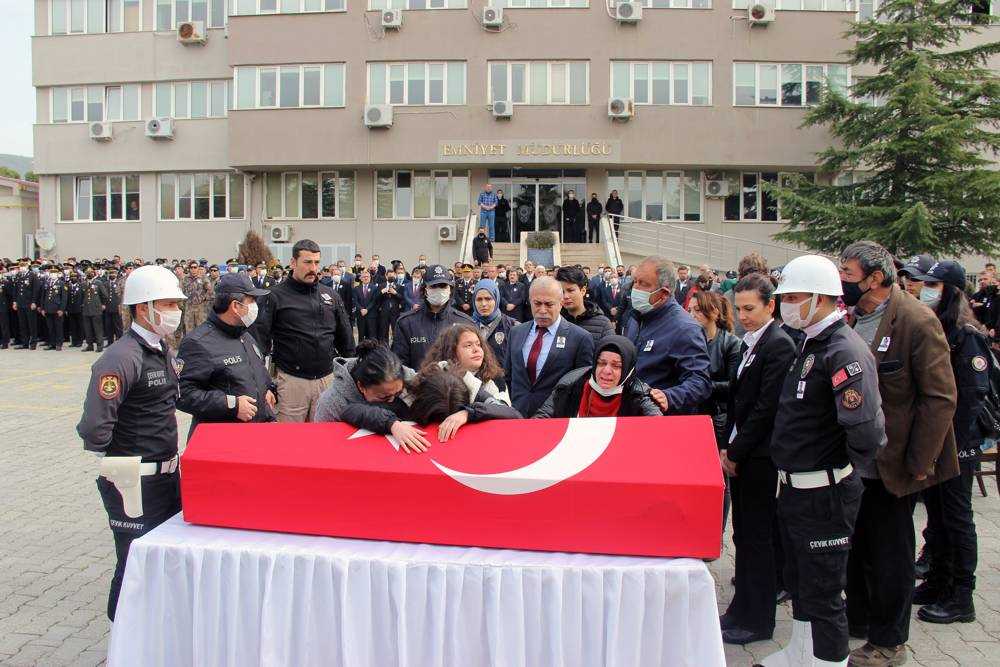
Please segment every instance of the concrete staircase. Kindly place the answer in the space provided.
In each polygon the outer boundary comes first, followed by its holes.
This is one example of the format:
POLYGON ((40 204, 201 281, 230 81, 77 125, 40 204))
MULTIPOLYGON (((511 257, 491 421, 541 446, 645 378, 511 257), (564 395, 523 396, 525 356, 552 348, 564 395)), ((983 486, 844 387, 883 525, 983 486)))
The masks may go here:
POLYGON ((561 261, 561 266, 572 266, 577 265, 584 266, 588 266, 596 270, 597 265, 607 263, 605 248, 602 244, 592 243, 563 243, 560 245, 561 261))
POLYGON ((493 263, 498 265, 501 264, 507 266, 516 265, 520 265, 519 259, 520 249, 518 244, 514 243, 502 243, 496 242, 493 244, 494 250, 493 263))

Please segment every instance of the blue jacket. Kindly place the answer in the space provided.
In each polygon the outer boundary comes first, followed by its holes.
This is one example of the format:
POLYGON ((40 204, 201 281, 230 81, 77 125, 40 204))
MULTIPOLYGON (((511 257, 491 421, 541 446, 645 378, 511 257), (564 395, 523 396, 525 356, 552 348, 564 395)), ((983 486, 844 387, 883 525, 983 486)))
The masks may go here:
POLYGON ((709 372, 710 363, 704 332, 694 319, 672 299, 668 299, 665 304, 642 316, 637 313, 628 321, 625 334, 636 346, 638 353, 636 371, 638 378, 652 387, 663 390, 668 398, 669 414, 695 414, 701 404, 711 396, 712 388, 709 372))
POLYGON ((594 345, 592 335, 576 325, 570 323, 563 318, 558 328, 546 359, 533 385, 530 380, 524 360, 523 349, 532 327, 533 321, 522 323, 510 330, 508 350, 504 362, 505 375, 508 380, 512 404, 522 415, 529 417, 535 414, 555 388, 561 378, 573 369, 593 366, 594 345))

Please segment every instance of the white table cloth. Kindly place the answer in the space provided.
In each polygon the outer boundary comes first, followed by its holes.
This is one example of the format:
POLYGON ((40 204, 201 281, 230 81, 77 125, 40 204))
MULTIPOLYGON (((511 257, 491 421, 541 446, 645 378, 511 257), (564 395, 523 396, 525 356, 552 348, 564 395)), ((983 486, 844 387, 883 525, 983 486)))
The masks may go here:
POLYGON ((247 666, 460 667, 538 665, 543 667, 725 665, 718 620, 714 583, 705 565, 698 560, 643 558, 454 547, 318 537, 192 526, 178 515, 132 544, 110 643, 108 665, 122 667, 247 666))

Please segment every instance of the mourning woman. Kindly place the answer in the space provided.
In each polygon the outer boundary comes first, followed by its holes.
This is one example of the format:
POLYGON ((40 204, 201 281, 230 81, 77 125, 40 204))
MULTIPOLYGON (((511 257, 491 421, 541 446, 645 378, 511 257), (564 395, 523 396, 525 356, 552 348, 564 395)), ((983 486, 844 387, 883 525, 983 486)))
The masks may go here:
POLYGON ((414 387, 414 399, 410 408, 411 418, 419 424, 439 423, 437 438, 442 444, 453 438, 462 426, 468 423, 474 423, 496 419, 521 419, 522 415, 508 404, 492 398, 480 391, 479 397, 486 400, 475 400, 467 383, 457 374, 437 365, 432 364, 424 367, 414 387))
POLYGON ((730 386, 728 416, 728 440, 720 455, 723 467, 730 479, 736 572, 734 597, 720 621, 724 643, 741 644, 772 638, 774 630, 777 588, 773 529, 776 507, 777 471, 770 457, 770 439, 782 383, 795 356, 795 345, 774 318, 775 304, 772 281, 763 274, 751 273, 739 281, 734 289, 737 315, 746 332, 741 345, 740 361, 730 386))
POLYGON ((602 339, 596 348, 594 366, 575 369, 565 374, 559 381, 550 396, 535 414, 535 418, 659 416, 663 414, 660 406, 665 404, 665 397, 660 394, 658 398, 653 398, 657 391, 652 389, 635 376, 636 348, 626 337, 610 335, 602 339))
POLYGON ((500 305, 500 291, 497 280, 486 278, 477 283, 474 291, 472 316, 486 342, 492 351, 498 364, 502 367, 508 348, 510 330, 518 324, 517 320, 502 312, 500 305))

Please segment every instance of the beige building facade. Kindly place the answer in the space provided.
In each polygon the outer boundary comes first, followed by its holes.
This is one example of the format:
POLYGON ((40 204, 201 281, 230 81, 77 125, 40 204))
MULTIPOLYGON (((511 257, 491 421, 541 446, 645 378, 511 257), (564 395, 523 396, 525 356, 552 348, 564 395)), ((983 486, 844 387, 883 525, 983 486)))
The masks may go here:
MULTIPOLYGON (((55 232, 58 255, 231 258, 246 231, 320 241, 330 259, 374 252, 411 263, 420 252, 445 263, 458 259, 461 243, 440 239, 453 224, 459 233, 485 182, 505 190, 520 230, 557 226, 561 201, 570 188, 583 198, 618 189, 631 217, 681 225, 697 231, 766 242, 781 228, 781 211, 759 186, 788 172, 809 172, 829 138, 821 129, 800 129, 805 111, 824 85, 847 87, 859 75, 845 64, 843 31, 859 10, 847 0, 778 0, 771 23, 750 25, 746 0, 642 0, 642 18, 633 24, 618 21, 601 0, 55 0, 35 0, 34 81, 36 88, 35 167, 40 176, 40 226, 55 232), (204 43, 181 43, 177 29, 191 19, 204 43), (635 111, 629 118, 610 118, 609 102, 616 98, 635 111), (402 9, 399 28, 383 28, 383 8, 402 9), (366 110, 384 118, 391 106, 391 126, 366 128, 366 110), (485 7, 503 8, 500 28, 484 26, 485 7), (148 136, 152 119, 173 132, 171 138, 148 136), (713 192, 719 180, 728 186, 729 197, 713 192)), ((1000 29, 992 25, 976 38, 994 41, 1000 29)))
POLYGON ((0 176, 0 258, 16 259, 30 253, 39 219, 39 189, 37 183, 0 176))

